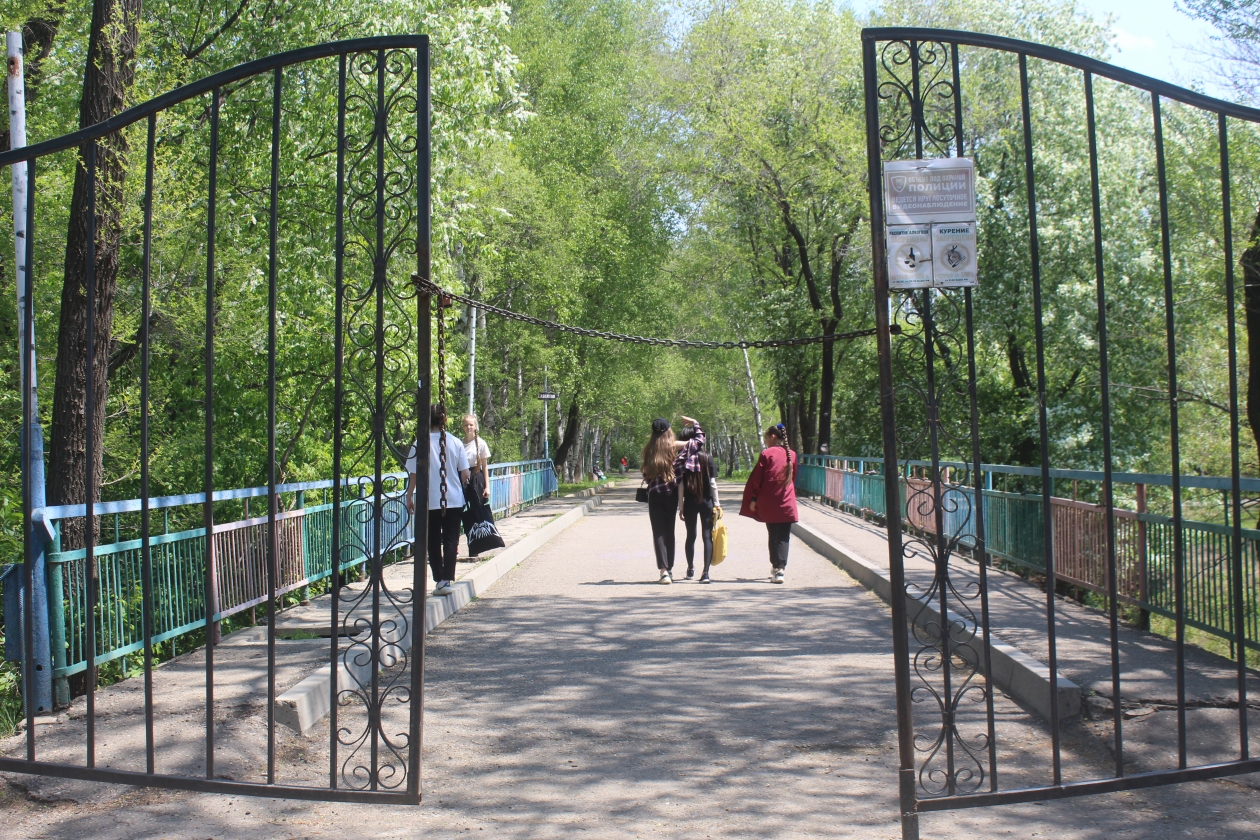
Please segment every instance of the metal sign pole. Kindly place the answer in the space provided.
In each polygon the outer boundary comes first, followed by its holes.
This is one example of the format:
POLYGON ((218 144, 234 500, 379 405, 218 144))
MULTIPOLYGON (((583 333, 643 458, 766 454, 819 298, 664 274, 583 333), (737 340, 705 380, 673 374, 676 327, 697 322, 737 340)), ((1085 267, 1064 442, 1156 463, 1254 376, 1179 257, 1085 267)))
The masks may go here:
MULTIPOLYGON (((42 427, 38 419, 36 362, 33 323, 27 328, 26 320, 28 309, 32 314, 35 308, 27 303, 29 266, 28 257, 33 251, 28 246, 28 163, 11 165, 19 339, 19 359, 24 354, 29 355, 29 383, 24 377, 21 386, 30 401, 30 424, 21 434, 22 465, 28 474, 31 511, 43 508, 46 502, 42 427)), ((45 551, 48 535, 42 525, 32 524, 28 542, 29 550, 26 560, 32 564, 31 615, 26 617, 23 629, 31 632, 34 664, 32 684, 35 693, 26 700, 33 703, 36 711, 46 714, 53 709, 53 666, 51 661, 45 551)), ((21 32, 11 30, 7 35, 7 84, 11 149, 26 147, 23 41, 21 32)))

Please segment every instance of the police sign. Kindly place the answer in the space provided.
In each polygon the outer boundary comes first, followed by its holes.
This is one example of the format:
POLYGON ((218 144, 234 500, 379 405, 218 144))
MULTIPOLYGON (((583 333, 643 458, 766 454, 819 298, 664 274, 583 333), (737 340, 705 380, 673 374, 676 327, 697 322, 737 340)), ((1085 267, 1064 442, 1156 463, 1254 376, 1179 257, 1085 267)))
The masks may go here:
POLYGON ((972 287, 978 285, 976 236, 976 209, 974 163, 965 157, 945 159, 892 161, 884 165, 884 187, 887 237, 886 242, 889 288, 894 289, 972 287))

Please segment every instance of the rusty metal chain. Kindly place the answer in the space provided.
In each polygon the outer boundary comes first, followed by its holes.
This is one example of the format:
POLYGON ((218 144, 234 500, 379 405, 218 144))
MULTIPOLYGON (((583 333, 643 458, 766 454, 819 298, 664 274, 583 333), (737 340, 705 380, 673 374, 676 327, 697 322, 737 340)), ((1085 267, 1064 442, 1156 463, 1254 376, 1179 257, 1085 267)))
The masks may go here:
MULTIPOLYGON (((480 300, 445 290, 431 282, 413 274, 413 282, 419 291, 435 296, 439 300, 455 300, 486 312, 532 325, 563 331, 571 334, 621 342, 659 346, 698 349, 759 349, 801 346, 873 336, 878 332, 873 328, 843 333, 800 338, 747 341, 727 341, 721 342, 655 338, 576 327, 527 315, 492 305, 480 300)), ((900 334, 900 325, 890 325, 890 333, 900 334)), ((439 327, 439 342, 442 334, 439 327)))
MULTIPOLYGON (((439 403, 445 407, 446 395, 445 373, 446 369, 445 346, 445 308, 448 304, 448 298, 440 293, 434 296, 437 319, 438 367, 438 383, 439 403)), ((439 432, 440 507, 443 514, 442 528, 446 528, 445 515, 447 508, 447 489, 446 430, 444 426, 439 432)))

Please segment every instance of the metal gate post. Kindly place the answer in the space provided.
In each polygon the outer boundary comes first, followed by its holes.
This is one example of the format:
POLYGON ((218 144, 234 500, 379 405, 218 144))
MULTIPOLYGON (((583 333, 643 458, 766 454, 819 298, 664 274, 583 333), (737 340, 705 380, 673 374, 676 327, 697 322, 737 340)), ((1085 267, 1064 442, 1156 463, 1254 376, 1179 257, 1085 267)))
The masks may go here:
POLYGON ((903 840, 918 840, 919 833, 911 688, 902 548, 901 492, 897 456, 887 273, 885 257, 885 235, 879 126, 878 85, 875 42, 863 35, 863 57, 869 194, 879 374, 879 387, 884 461, 886 521, 888 540, 899 757, 899 804, 903 840))

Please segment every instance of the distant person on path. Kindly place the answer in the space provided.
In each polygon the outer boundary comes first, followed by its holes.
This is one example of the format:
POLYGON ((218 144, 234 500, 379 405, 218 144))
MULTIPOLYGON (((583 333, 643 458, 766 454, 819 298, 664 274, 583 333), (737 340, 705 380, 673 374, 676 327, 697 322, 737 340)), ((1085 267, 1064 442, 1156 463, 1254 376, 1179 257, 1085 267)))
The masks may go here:
POLYGON ((713 539, 714 511, 720 508, 714 459, 710 453, 701 451, 696 458, 697 469, 680 475, 678 480, 680 488, 678 513, 686 528, 685 551, 687 562, 686 578, 691 579, 694 574, 694 555, 697 518, 699 522, 705 563, 699 583, 711 583, 710 572, 713 556, 713 539))
MULTIPOLYGON (((641 471, 647 487, 649 520, 651 524, 654 551, 661 584, 673 584, 672 571, 675 560, 676 543, 674 514, 678 506, 677 467, 686 461, 689 447, 694 446, 696 431, 690 433, 691 440, 685 442, 677 441, 668 420, 658 418, 653 421, 651 435, 642 452, 641 471)), ((704 435, 700 430, 698 445, 703 447, 704 435)), ((695 425, 695 421, 684 416, 683 420, 695 425)))
POLYGON ((623 476, 627 472, 628 464, 628 460, 624 455, 620 460, 620 472, 623 476))
POLYGON ((796 454, 789 447, 787 429, 780 423, 766 430, 763 439, 765 447, 745 486, 740 514, 767 524, 769 555, 772 568, 771 583, 783 584, 792 523, 799 520, 794 484, 797 468, 796 454))
MULTIPOLYGON (((468 484, 470 476, 469 464, 464 446, 455 436, 444 430, 448 419, 444 404, 433 404, 431 408, 430 458, 428 499, 428 558, 436 586, 432 594, 436 597, 451 594, 456 567, 462 514, 465 503, 463 488, 468 484), (446 474, 446 511, 442 511, 441 478, 440 472, 442 452, 439 447, 444 435, 446 474)), ((407 492, 407 511, 414 513, 418 445, 415 445, 407 462, 409 488, 407 492)))
POLYGON ((479 424, 475 415, 470 413, 463 417, 462 424, 464 435, 463 447, 469 464, 470 476, 468 486, 473 488, 474 493, 484 499, 489 499, 490 493, 488 466, 491 457, 491 453, 485 441, 479 437, 479 424))

